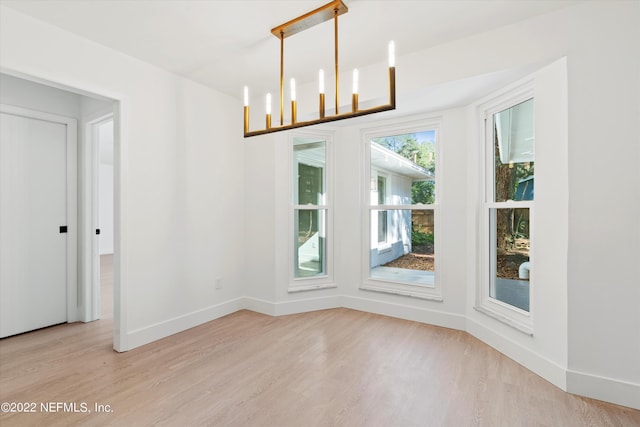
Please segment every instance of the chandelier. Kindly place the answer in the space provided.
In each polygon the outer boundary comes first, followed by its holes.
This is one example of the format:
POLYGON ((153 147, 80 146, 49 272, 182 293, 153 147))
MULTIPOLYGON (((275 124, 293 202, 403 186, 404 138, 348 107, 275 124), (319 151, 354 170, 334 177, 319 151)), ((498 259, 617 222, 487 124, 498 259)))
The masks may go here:
POLYGON ((272 29, 271 33, 280 39, 280 116, 279 125, 272 126, 271 113, 272 102, 270 92, 266 96, 266 125, 264 129, 258 130, 250 130, 249 121, 249 94, 248 87, 244 86, 244 138, 297 128, 356 117, 395 109, 395 48, 393 40, 389 44, 389 68, 388 72, 389 84, 388 92, 389 99, 387 104, 365 109, 359 109, 358 102, 358 69, 353 69, 352 100, 351 111, 339 114, 339 83, 338 52, 338 16, 348 12, 347 6, 340 0, 334 0, 327 4, 272 29), (285 124, 284 117, 284 39, 330 19, 334 19, 335 115, 325 115, 325 109, 324 70, 319 70, 319 113, 317 119, 297 122, 297 110, 295 80, 291 79, 290 85, 291 107, 291 116, 289 124, 285 124))

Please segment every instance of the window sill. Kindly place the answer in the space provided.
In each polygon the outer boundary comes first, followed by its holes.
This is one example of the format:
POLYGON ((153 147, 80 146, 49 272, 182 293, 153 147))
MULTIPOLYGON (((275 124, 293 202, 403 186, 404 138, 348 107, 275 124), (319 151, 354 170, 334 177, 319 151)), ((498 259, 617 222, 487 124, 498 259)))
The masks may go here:
POLYGON ((327 282, 323 283, 319 283, 301 284, 300 285, 294 284, 288 286, 287 293, 294 293, 315 290, 324 289, 337 288, 337 285, 333 282, 327 282))
POLYGON ((475 310, 488 316, 529 336, 533 336, 533 330, 532 325, 524 323, 515 319, 510 316, 506 315, 483 306, 474 306, 475 310))
POLYGON ((443 300, 440 290, 434 287, 436 286, 418 285, 403 283, 380 281, 372 281, 374 280, 363 283, 360 287, 361 290, 372 291, 405 296, 433 301, 442 302, 443 300))

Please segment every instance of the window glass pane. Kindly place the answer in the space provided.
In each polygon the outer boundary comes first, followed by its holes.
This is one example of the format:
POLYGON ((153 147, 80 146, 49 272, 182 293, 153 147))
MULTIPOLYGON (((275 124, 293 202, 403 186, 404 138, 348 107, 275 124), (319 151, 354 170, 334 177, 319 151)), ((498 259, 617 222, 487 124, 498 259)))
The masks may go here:
POLYGON ((534 200, 534 159, 535 147, 533 98, 529 100, 493 115, 494 137, 494 163, 495 183, 494 202, 500 202, 510 200, 534 200))
POLYGON ((295 210, 294 220, 296 225, 295 236, 295 250, 294 277, 299 278, 317 276, 326 274, 326 265, 325 261, 326 249, 326 210, 312 209, 308 210, 295 210))
MULTIPOLYGON (((371 139, 371 167, 372 187, 376 187, 375 179, 382 175, 386 176, 386 195, 384 203, 389 205, 412 204, 431 204, 435 202, 435 152, 436 130, 430 130, 419 132, 371 139)), ((372 204, 377 199, 371 198, 372 204)), ((381 199, 378 199, 378 204, 382 204, 381 199)))
POLYGON ((299 205, 320 205, 324 204, 325 194, 325 173, 326 143, 323 141, 312 140, 301 138, 294 138, 294 204, 299 205))
POLYGON ((435 266, 434 233, 434 210, 371 210, 371 217, 370 278, 407 283, 434 285, 435 266), (381 220, 385 221, 386 236, 384 241, 380 241, 381 220))
POLYGON ((490 285, 490 297, 519 308, 525 311, 529 311, 530 294, 529 290, 530 256, 530 208, 499 208, 490 210, 493 247, 492 248, 491 261, 492 279, 490 285))

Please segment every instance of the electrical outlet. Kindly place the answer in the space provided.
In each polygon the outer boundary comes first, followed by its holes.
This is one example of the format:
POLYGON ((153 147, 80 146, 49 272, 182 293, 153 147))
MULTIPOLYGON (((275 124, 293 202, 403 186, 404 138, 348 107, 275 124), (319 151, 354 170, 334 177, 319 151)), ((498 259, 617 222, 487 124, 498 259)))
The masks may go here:
POLYGON ((218 290, 222 289, 222 277, 216 277, 215 282, 215 289, 218 290))

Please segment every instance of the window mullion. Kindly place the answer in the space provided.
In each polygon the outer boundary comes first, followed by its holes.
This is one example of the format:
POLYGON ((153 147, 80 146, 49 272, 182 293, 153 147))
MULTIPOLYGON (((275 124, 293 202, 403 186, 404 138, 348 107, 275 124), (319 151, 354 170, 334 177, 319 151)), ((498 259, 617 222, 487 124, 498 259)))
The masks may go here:
POLYGON ((519 208, 527 208, 531 209, 534 205, 534 201, 507 201, 503 202, 485 202, 485 208, 492 209, 498 209, 519 208))
POLYGON ((314 205, 307 204, 303 205, 293 205, 293 209, 296 210, 324 210, 329 209, 329 205, 314 205))
POLYGON ((382 205, 369 205, 368 209, 371 210, 433 210, 437 208, 437 204, 427 204, 429 205, 421 204, 413 204, 391 205, 386 204, 382 205))

